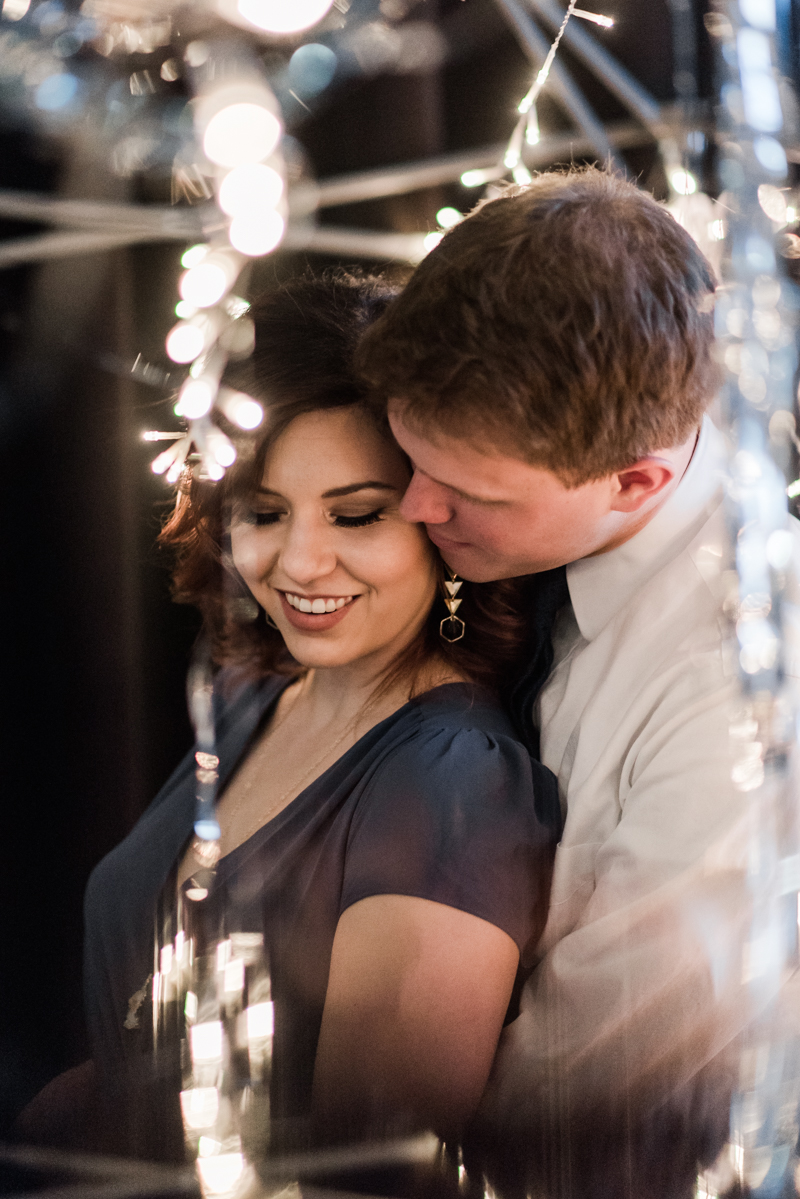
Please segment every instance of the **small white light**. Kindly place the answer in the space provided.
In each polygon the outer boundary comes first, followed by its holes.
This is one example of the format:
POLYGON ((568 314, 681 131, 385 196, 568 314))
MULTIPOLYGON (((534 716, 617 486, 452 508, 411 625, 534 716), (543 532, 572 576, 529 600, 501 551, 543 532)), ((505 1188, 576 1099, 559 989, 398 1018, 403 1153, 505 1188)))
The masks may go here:
POLYGON ((472 188, 480 186, 488 182, 491 176, 489 172, 477 169, 475 170, 469 170, 463 173, 460 178, 461 184, 467 188, 472 188))
POLYGON ((218 400, 219 406, 229 420, 243 430, 252 430, 260 426, 264 417, 264 411, 261 405, 246 393, 223 390, 218 400))
POLYGON ((186 997, 184 1007, 184 1011, 187 1021, 192 1022, 196 1020, 198 1009, 198 1002, 197 995, 190 990, 186 992, 186 997))
POLYGON ((196 1130, 211 1127, 216 1120, 219 1108, 219 1095, 216 1087, 204 1087, 185 1090, 180 1093, 181 1110, 185 1127, 196 1130))
POLYGON ((219 481, 224 477, 225 471, 215 460, 205 459, 203 464, 205 472, 207 478, 213 481, 219 481))
POLYGON ((529 185, 532 181, 532 177, 530 171, 524 165, 520 164, 512 172, 515 183, 521 186, 529 185))
POLYGON ((229 105, 213 116, 205 130, 203 145, 207 157, 218 165, 231 168, 259 162, 271 154, 277 145, 282 131, 278 118, 264 106, 247 102, 229 105))
POLYGON ((186 271, 179 280, 179 291, 182 298, 197 308, 211 307, 220 301, 231 284, 231 271, 225 269, 225 265, 217 260, 202 262, 186 271))
POLYGON ((572 15, 596 24, 604 28, 612 28, 614 25, 614 19, 607 16, 576 8, 572 9, 572 15))
POLYGON ((200 1136, 198 1142, 198 1156, 202 1158, 214 1156, 219 1154, 221 1147, 221 1142, 213 1137, 204 1136, 200 1136))
POLYGON ((174 311, 176 315, 181 319, 187 320, 195 316, 198 310, 194 306, 189 304, 185 300, 181 300, 176 303, 174 311))
POLYGON ((788 485, 786 490, 788 498, 797 498, 800 494, 800 478, 788 485))
POLYGON ((214 390, 207 380, 189 378, 182 386, 178 402, 174 410, 177 415, 185 417, 190 420, 200 419, 210 411, 214 400, 214 390))
POLYGON ((426 252, 430 252, 432 250, 441 242, 444 235, 438 231, 432 231, 425 236, 423 240, 423 245, 426 252))
POLYGON ((238 0, 238 10, 241 16, 257 27, 271 33, 280 34, 288 34, 298 32, 308 28, 320 21, 331 8, 333 0, 292 0, 288 4, 286 0, 238 0))
POLYGON ((708 234, 710 239, 716 241, 724 241, 726 234, 726 228, 723 220, 719 219, 709 222, 708 229, 708 234))
POLYGON ((670 177, 670 183, 674 191, 681 195, 693 195, 697 190, 697 181, 693 175, 688 171, 681 169, 673 172, 670 177))
POLYGON ((194 361, 203 351, 205 347, 205 335, 202 328, 187 322, 181 322, 173 327, 166 339, 166 351, 169 358, 175 363, 184 364, 194 361))
POLYGON ((253 1041, 265 1039, 273 1035, 274 1029, 274 1003, 270 1001, 251 1005, 246 1009, 247 1027, 247 1036, 249 1041, 253 1041))
POLYGON ((151 464, 151 471, 155 474, 159 475, 164 474, 175 461, 177 457, 177 450, 175 446, 171 446, 156 457, 151 464))
MULTIPOLYGON (((215 428, 207 434, 208 449, 218 465, 225 469, 229 467, 235 462, 237 455, 236 448, 222 430, 215 428)), ((230 989, 226 982, 225 989, 230 989)))
POLYGON ((452 207, 443 207, 437 212, 436 217, 437 223, 444 229, 449 229, 460 223, 463 219, 463 213, 452 207))
POLYGON ((203 1157, 198 1157, 196 1165, 203 1193, 209 1195, 223 1195, 233 1190, 242 1175, 244 1168, 244 1156, 240 1153, 232 1153, 203 1157))
POLYGON ((3 0, 2 7, 2 14, 4 18, 13 21, 17 21, 23 18, 28 12, 30 5, 30 0, 3 0))
POLYGON ((272 209, 279 203, 284 190, 284 182, 278 171, 271 167, 262 163, 248 163, 231 170, 224 178, 220 186, 218 197, 219 205, 226 214, 232 217, 254 210, 272 209))
POLYGON ((251 257, 258 257, 269 253, 277 247, 283 236, 285 229, 285 220, 276 210, 268 210, 259 212, 248 212, 233 218, 229 231, 229 238, 232 246, 241 253, 251 257))
POLYGON ((185 250, 181 258, 181 264, 187 269, 191 268, 199 264, 209 252, 210 248, 207 244, 197 244, 185 250))
POLYGON ((168 944, 161 949, 160 956, 160 973, 165 976, 169 974, 172 968, 173 956, 173 948, 172 944, 168 944))
POLYGON ((205 1062, 213 1062, 221 1060, 223 1044, 223 1029, 221 1021, 213 1021, 193 1025, 190 1029, 190 1044, 192 1061, 196 1063, 205 1062))

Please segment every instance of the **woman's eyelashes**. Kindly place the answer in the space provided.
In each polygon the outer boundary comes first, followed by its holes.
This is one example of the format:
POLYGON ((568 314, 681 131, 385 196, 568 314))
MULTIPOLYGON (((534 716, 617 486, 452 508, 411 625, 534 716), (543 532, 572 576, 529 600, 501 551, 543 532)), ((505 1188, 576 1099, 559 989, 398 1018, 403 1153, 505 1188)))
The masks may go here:
MULTIPOLYGON (((332 524, 336 527, 345 529, 364 527, 378 522, 382 517, 384 509, 378 509, 367 513, 356 515, 331 514, 329 518, 332 524)), ((280 510, 262 511, 251 511, 244 514, 243 518, 245 522, 260 527, 272 525, 278 522, 286 513, 280 510)))

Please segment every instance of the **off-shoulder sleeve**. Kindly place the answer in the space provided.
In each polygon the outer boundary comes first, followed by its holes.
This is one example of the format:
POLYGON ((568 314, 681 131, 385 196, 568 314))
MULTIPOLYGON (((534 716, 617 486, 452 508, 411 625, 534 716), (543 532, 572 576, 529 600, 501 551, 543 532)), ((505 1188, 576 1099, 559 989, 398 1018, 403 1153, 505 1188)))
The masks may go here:
POLYGON ((526 749, 510 736, 492 736, 475 729, 430 729, 425 727, 384 761, 361 797, 351 826, 347 849, 340 912, 362 899, 379 894, 397 894, 429 899, 477 916, 508 932, 522 952, 541 935, 546 915, 555 831, 544 826, 536 815, 536 795, 543 787, 552 802, 557 782, 548 770, 531 759, 526 749))

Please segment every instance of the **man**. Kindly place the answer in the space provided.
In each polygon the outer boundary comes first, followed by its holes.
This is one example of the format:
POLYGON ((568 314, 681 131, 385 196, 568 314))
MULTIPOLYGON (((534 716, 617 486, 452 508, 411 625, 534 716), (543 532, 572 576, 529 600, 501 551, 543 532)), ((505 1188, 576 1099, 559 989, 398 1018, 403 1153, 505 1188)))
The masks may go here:
POLYGON ((738 836, 747 798, 730 784, 729 728, 738 700, 734 671, 728 667, 718 585, 727 545, 721 508, 722 438, 704 413, 714 392, 712 271, 691 238, 653 198, 615 177, 593 169, 544 175, 485 204, 450 232, 418 268, 401 297, 366 335, 361 360, 366 377, 389 398, 390 425, 415 468, 402 508, 408 520, 424 522, 449 567, 467 580, 485 581, 566 567, 569 598, 554 628, 555 663, 537 704, 542 760, 558 777, 566 822, 555 865, 549 921, 522 998, 520 1015, 503 1033, 482 1119, 535 1159, 551 1193, 587 1195, 603 1170, 609 1196, 650 1184, 664 1165, 664 1144, 651 1136, 654 1121, 671 1140, 664 1193, 683 1194, 677 1178, 725 1137, 728 1091, 708 1082, 748 1015, 741 956, 748 911, 738 836), (591 1163, 581 1183, 578 1159, 591 1163), (713 1114, 699 1114, 711 1094, 713 1114))

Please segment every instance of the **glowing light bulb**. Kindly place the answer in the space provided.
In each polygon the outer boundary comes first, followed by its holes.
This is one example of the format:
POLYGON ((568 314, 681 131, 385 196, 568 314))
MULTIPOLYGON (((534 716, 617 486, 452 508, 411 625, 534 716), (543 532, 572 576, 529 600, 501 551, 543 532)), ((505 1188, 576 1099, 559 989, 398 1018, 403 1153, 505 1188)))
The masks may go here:
POLYGON ((181 264, 188 269, 199 264, 208 253, 211 248, 206 244, 197 244, 185 250, 181 258, 181 264))
POLYGON ((243 430, 252 430, 260 426, 264 417, 264 410, 258 402, 245 393, 224 390, 220 395, 218 402, 221 409, 229 420, 243 430))
POLYGON ((256 27, 271 33, 286 34, 297 32, 308 28, 320 21, 331 8, 333 0, 292 0, 288 4, 286 0, 238 0, 238 13, 256 27))
POLYGON ((156 475, 164 474, 173 463, 176 457, 175 447, 171 447, 164 451, 155 458, 151 465, 151 471, 156 475))
POLYGON ((614 25, 614 19, 607 16, 576 8, 572 9, 572 15, 596 24, 605 28, 612 28, 614 25))
POLYGON ((223 261, 206 259, 197 265, 190 268, 180 278, 178 287, 181 297, 196 308, 206 308, 217 304, 222 298, 232 282, 231 271, 223 261))
POLYGON ((463 219, 463 213, 452 207, 443 207, 437 212, 436 217, 437 223, 444 229, 449 229, 460 223, 463 219))
POLYGON ((204 151, 210 160, 220 166, 233 168, 246 164, 258 163, 272 153, 278 143, 282 131, 280 121, 270 110, 259 104, 246 102, 229 105, 212 117, 206 128, 203 141, 204 151))
POLYGON ((441 241, 444 235, 438 231, 433 231, 426 235, 423 240, 423 245, 426 253, 434 249, 441 241))
POLYGON ((233 218, 229 231, 229 238, 232 246, 241 253, 251 257, 263 256, 273 250, 281 241, 285 228, 285 221, 278 211, 268 209, 260 212, 249 211, 233 218))
POLYGON ((176 415, 183 416, 191 420, 199 419, 204 416, 210 411, 215 397, 213 388, 208 380, 190 378, 183 384, 178 401, 174 409, 176 415))
POLYGON ((205 347, 205 335, 202 328, 187 322, 180 322, 175 325, 166 338, 166 351, 169 358, 176 363, 185 364, 194 361, 203 351, 205 347))
POLYGON ((673 172, 670 177, 670 183, 675 192, 681 195, 693 195, 697 190, 697 181, 691 173, 685 170, 681 169, 673 172))
POLYGON ((726 232, 725 222, 719 218, 709 223, 708 228, 708 232, 710 240, 720 241, 725 240, 726 232))
POLYGON ((532 177, 530 171, 524 165, 520 164, 512 172, 515 183, 522 186, 532 183, 532 177))
POLYGON ((183 300, 179 300, 176 304, 174 309, 176 316, 187 321, 197 314, 197 309, 183 300))
POLYGON ((284 183, 280 174, 273 168, 261 163, 248 163, 233 169, 225 177, 220 186, 218 197, 219 205, 226 214, 233 217, 253 210, 273 209, 278 203, 283 193, 284 183))

